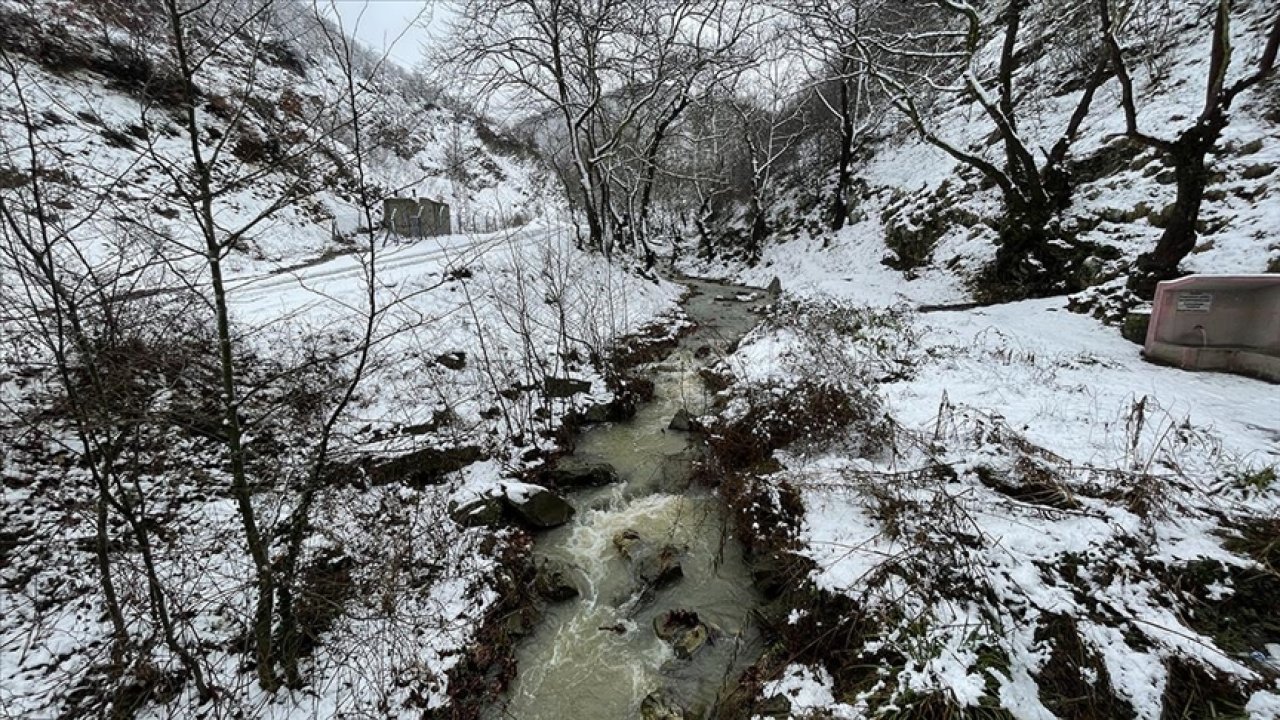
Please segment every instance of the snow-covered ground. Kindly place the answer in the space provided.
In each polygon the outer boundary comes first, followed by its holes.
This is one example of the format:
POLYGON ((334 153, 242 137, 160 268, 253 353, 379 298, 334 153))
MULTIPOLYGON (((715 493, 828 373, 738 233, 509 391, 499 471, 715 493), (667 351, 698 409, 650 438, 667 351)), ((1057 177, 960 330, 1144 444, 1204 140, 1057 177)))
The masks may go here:
MULTIPOLYGON (((368 426, 370 433, 426 423, 442 412, 452 416, 453 440, 501 445, 501 441, 533 429, 536 403, 500 397, 513 388, 540 385, 545 377, 573 377, 593 383, 591 391, 568 400, 553 400, 552 417, 574 406, 612 398, 598 369, 585 361, 589 354, 604 356, 619 339, 671 313, 683 289, 671 282, 646 280, 576 249, 566 228, 537 223, 524 229, 488 235, 433 238, 375 251, 379 341, 374 356, 375 372, 351 422, 368 426), (495 444, 491 436, 492 424, 481 417, 496 404, 511 424, 495 444), (454 370, 435 360, 446 353, 463 353, 465 366, 454 370)), ((336 322, 358 320, 368 306, 368 277, 365 254, 355 254, 284 274, 231 279, 233 313, 268 339, 321 328, 333 334, 336 322)))
POLYGON ((1280 484, 1269 473, 1280 467, 1280 389, 1262 381, 1215 373, 1194 373, 1145 363, 1136 346, 1090 317, 1069 313, 1063 297, 971 309, 913 313, 913 303, 956 300, 954 285, 928 278, 894 284, 890 271, 877 265, 816 268, 821 249, 790 265, 808 270, 791 284, 803 298, 789 313, 750 334, 723 366, 745 385, 787 387, 806 380, 858 379, 872 386, 886 414, 855 423, 853 437, 803 445, 776 453, 784 469, 763 479, 764 486, 797 489, 804 505, 797 552, 814 563, 809 580, 821 591, 850 597, 877 629, 860 650, 866 663, 884 667, 878 681, 837 688, 826 669, 793 666, 764 693, 788 696, 796 717, 818 707, 841 718, 876 717, 876 709, 941 691, 959 706, 998 705, 1019 719, 1058 717, 1036 680, 1057 651, 1047 628, 1066 616, 1094 661, 1076 670, 1096 692, 1112 691, 1140 718, 1160 719, 1166 687, 1186 677, 1169 678, 1171 657, 1247 684, 1250 718, 1275 718, 1280 647, 1251 636, 1255 645, 1222 647, 1201 607, 1233 596, 1237 579, 1262 571, 1257 561, 1239 548, 1240 528, 1280 516, 1280 484), (869 444, 864 436, 878 432, 888 438, 869 444))
MULTIPOLYGON (((438 238, 384 248, 373 275, 380 312, 368 378, 337 432, 341 457, 392 456, 429 447, 478 446, 490 459, 436 485, 375 484, 360 476, 327 488, 316 501, 307 553, 311 563, 343 576, 347 601, 308 662, 308 688, 270 696, 260 693, 237 645, 251 603, 253 575, 217 451, 199 438, 170 438, 165 444, 192 472, 145 472, 138 488, 152 518, 167 529, 154 535, 156 556, 182 636, 201 645, 200 664, 224 694, 218 710, 256 717, 415 716, 449 702, 448 672, 470 648, 478 624, 499 598, 499 557, 509 549, 507 534, 461 527, 448 518, 449 499, 478 482, 490 487, 526 464, 525 450, 554 443, 549 437, 569 409, 612 397, 588 356, 674 311, 681 286, 643 279, 578 251, 562 228, 539 226, 500 235, 438 238), (544 375, 590 380, 592 391, 569 399, 538 400, 544 375), (447 367, 436 359, 449 353, 462 367, 447 367), (549 401, 549 415, 535 412, 549 401)), ((13 425, 0 452, 5 540, 0 628, 0 704, 15 717, 53 717, 93 698, 95 683, 110 687, 104 654, 110 628, 103 614, 93 556, 93 489, 83 469, 60 466, 62 436, 30 437, 13 425)), ((292 362, 303 337, 350 343, 368 312, 368 274, 359 256, 343 256, 280 276, 242 275, 228 280, 236 331, 263 358, 292 362)), ((115 557, 131 623, 146 637, 137 557, 129 550, 115 557)), ((277 532, 295 497, 282 488, 259 492, 255 500, 269 532, 277 532)), ((142 696, 146 717, 197 717, 207 710, 194 696, 172 702, 142 696)), ((35 393, 47 378, 0 373, 0 390, 9 408, 35 393)), ((174 672, 176 661, 158 647, 151 655, 157 673, 174 672)))
MULTIPOLYGON (((790 507, 782 498, 794 490, 804 511, 786 537, 810 568, 790 618, 802 662, 778 667, 760 695, 789 701, 791 710, 773 716, 863 718, 932 701, 1021 718, 1207 716, 1220 711, 1195 693, 1228 695, 1229 712, 1259 720, 1280 718, 1280 638, 1264 617, 1280 585, 1273 558, 1255 544, 1280 532, 1280 387, 1244 377, 1184 371, 1148 364, 1116 329, 1068 311, 1065 297, 933 312, 971 299, 966 281, 993 258, 1000 196, 904 126, 887 128, 854 172, 867 185, 856 196, 849 226, 837 233, 767 243, 756 266, 684 257, 688 270, 763 285, 778 277, 787 302, 719 368, 736 378, 720 421, 731 422, 811 381, 855 390, 853 425, 843 436, 809 439, 774 454, 782 469, 757 479, 755 502, 790 507), (904 273, 889 268, 891 226, 938 233, 925 263, 904 273), (819 658, 802 656, 829 636, 849 638, 819 658)), ((1096 280, 1123 285, 1124 263, 1153 247, 1174 192, 1168 167, 1154 152, 1126 147, 1115 80, 1103 85, 1071 153, 1078 185, 1062 225, 1078 239, 1116 248, 1121 262, 1099 263, 1096 280)), ((1280 138, 1272 87, 1241 94, 1215 156, 1198 245, 1183 265, 1189 272, 1261 273, 1280 258, 1275 235, 1280 138)), ((1180 30, 1160 61, 1136 71, 1141 125, 1152 134, 1170 138, 1200 112, 1210 37, 1194 3, 1174 4, 1162 21, 1180 30)), ((1026 71, 1020 130, 1034 147, 1050 147, 1065 127, 1077 94, 1059 91, 1062 69, 1047 55, 1026 71)), ((999 163, 1000 147, 976 104, 944 101, 929 122, 950 142, 999 163)), ((1233 30, 1233 78, 1259 56, 1270 7, 1243 4, 1233 30)))
MULTIPOLYGON (((247 20, 253 32, 234 33, 202 62, 195 78, 203 102, 196 114, 206 133, 201 149, 207 161, 216 156, 214 214, 227 232, 270 212, 223 262, 245 273, 266 273, 345 247, 339 237, 365 224, 352 174, 358 168, 376 206, 383 197, 429 197, 449 204, 456 231, 490 231, 518 224, 549 210, 539 168, 530 159, 500 148, 481 117, 442 105, 440 90, 356 47, 354 61, 363 136, 359 169, 343 92, 344 70, 308 8, 280 5, 273 8, 284 28, 265 31, 247 20), (265 53, 250 34, 264 32, 256 41, 280 49, 288 61, 265 53), (290 200, 278 209, 268 210, 283 197, 290 200)), ((34 126, 41 165, 48 168, 43 193, 58 208, 56 225, 71 228, 83 253, 95 250, 137 265, 153 261, 149 239, 164 239, 170 263, 189 273, 200 263, 182 263, 180 247, 200 246, 198 229, 174 184, 192 160, 181 117, 161 100, 142 97, 122 84, 139 80, 103 58, 154 53, 158 85, 168 49, 136 26, 127 31, 109 24, 137 11, 141 28, 157 21, 143 5, 115 11, 72 0, 0 1, 0 15, 14 26, 13 72, 0 79, 5 101, 0 103, 0 170, 25 173, 28 168, 26 125, 34 126), (19 89, 32 115, 30 124, 17 100, 19 89), (68 68, 51 67, 41 47, 68 68), (80 65, 101 64, 102 72, 80 65)), ((374 207, 374 222, 381 221, 381 207, 374 207)))

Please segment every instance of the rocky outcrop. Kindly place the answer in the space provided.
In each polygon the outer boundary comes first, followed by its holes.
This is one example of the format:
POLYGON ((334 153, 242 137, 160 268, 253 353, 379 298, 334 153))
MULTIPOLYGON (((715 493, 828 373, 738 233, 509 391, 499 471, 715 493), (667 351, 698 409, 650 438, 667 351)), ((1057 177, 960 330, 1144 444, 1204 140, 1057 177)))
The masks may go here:
POLYGON ((544 391, 547 397, 563 399, 572 397, 577 394, 590 392, 593 384, 589 381, 570 378, 564 378, 546 377, 544 385, 544 391))
POLYGON ((426 448, 374 464, 368 471, 373 484, 385 484, 391 482, 403 482, 412 486, 422 486, 440 484, 449 473, 455 472, 482 459, 484 455, 479 447, 471 446, 449 448, 426 448))
POLYGON ((505 505, 504 498, 500 495, 491 495, 479 497, 460 503, 451 501, 448 508, 449 516, 457 523, 465 527, 496 527, 503 523, 505 505))
POLYGON ((466 366, 466 354, 461 351, 452 351, 438 355, 435 359, 436 363, 450 370, 463 370, 466 366))

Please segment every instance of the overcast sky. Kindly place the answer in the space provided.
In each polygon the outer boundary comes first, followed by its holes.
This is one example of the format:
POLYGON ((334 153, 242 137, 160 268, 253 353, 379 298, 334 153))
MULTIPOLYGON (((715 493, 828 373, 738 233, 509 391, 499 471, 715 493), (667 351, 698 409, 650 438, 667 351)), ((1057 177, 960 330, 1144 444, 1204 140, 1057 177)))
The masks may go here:
POLYGON ((423 46, 430 43, 433 35, 438 36, 443 30, 448 12, 443 3, 426 0, 334 0, 342 19, 344 29, 378 51, 391 47, 391 57, 400 63, 409 67, 415 67, 421 58, 423 46), (425 28, 413 26, 412 21, 420 14, 429 27, 425 28))

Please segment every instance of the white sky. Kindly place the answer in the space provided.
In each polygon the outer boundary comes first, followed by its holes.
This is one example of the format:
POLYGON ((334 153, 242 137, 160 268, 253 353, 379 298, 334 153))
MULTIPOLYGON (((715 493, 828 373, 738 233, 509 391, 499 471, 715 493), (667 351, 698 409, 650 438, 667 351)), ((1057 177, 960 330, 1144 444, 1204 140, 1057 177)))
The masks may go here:
POLYGON ((433 35, 440 35, 450 11, 445 3, 428 0, 333 0, 342 20, 344 30, 376 50, 385 50, 390 46, 390 56, 399 63, 408 67, 417 67, 423 55, 423 47, 431 43, 433 35), (420 13, 421 17, 416 26, 412 22, 420 13))

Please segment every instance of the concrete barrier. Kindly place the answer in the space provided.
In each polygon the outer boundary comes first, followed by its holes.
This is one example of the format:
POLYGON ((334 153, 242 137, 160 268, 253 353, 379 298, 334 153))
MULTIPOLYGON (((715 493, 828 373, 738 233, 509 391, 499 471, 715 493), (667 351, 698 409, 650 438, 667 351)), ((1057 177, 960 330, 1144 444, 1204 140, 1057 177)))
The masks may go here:
POLYGON ((1189 370, 1218 371, 1236 373, 1280 383, 1280 274, 1252 275, 1193 275, 1158 284, 1143 353, 1148 360, 1189 370))

